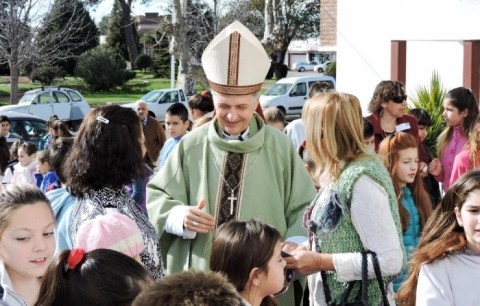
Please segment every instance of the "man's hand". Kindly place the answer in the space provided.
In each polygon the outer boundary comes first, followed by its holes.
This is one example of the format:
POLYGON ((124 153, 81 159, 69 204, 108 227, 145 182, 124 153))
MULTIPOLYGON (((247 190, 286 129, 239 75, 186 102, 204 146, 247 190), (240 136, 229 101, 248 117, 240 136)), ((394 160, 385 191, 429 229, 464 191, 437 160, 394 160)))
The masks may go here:
POLYGON ((284 258, 287 263, 287 268, 296 270, 299 273, 305 275, 317 272, 321 270, 321 254, 313 251, 309 251, 303 250, 300 248, 291 253, 292 256, 286 257, 284 258))
POLYGON ((213 229, 215 224, 214 217, 211 215, 203 211, 203 209, 206 205, 206 200, 202 199, 196 207, 190 207, 184 219, 184 226, 187 230, 192 231, 199 233, 208 233, 208 231, 213 229))

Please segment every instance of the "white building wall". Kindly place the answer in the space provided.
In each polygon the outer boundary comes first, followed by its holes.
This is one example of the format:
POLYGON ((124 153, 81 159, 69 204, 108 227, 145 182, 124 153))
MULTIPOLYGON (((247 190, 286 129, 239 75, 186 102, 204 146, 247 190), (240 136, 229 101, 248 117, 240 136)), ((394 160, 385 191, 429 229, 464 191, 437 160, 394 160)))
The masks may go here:
POLYGON ((480 0, 338 0, 337 33, 337 90, 351 93, 359 97, 366 115, 369 101, 376 85, 382 80, 390 79, 391 66, 391 40, 407 40, 407 64, 406 89, 408 95, 412 95, 417 87, 428 85, 433 71, 438 71, 444 87, 448 90, 463 85, 463 49, 462 40, 480 39, 480 0))

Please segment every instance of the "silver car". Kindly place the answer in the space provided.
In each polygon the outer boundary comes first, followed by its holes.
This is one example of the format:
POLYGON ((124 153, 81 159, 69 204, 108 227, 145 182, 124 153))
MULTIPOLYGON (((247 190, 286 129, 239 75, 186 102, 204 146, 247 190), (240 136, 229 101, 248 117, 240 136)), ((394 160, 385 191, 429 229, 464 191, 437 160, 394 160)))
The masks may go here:
POLYGON ((314 71, 314 67, 319 63, 315 61, 301 61, 303 62, 295 63, 293 66, 293 70, 296 70, 300 72, 307 71, 314 71))

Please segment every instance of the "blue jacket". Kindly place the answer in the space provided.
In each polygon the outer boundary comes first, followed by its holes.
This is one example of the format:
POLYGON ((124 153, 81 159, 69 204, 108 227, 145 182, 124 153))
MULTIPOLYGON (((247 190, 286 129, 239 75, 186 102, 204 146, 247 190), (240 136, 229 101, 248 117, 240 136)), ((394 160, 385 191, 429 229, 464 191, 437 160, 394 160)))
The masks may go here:
POLYGON ((57 231, 56 232, 56 251, 57 253, 63 250, 73 248, 73 243, 70 231, 70 227, 72 211, 73 206, 75 199, 69 192, 66 188, 61 188, 50 191, 46 193, 47 198, 50 200, 52 209, 54 213, 56 220, 57 231))
POLYGON ((36 186, 42 190, 44 192, 50 191, 61 187, 61 183, 60 180, 54 171, 50 171, 45 174, 37 173, 34 174, 36 179, 36 186))
MULTIPOLYGON (((409 223, 407 229, 403 234, 403 240, 404 248, 406 253, 407 261, 410 261, 411 257, 417 246, 419 242, 420 238, 420 234, 421 228, 419 212, 413 198, 412 192, 409 187, 402 188, 402 194, 401 205, 408 211, 409 215, 409 223)), ((401 275, 393 281, 393 288, 396 293, 405 279, 408 273, 408 269, 404 269, 401 275)))

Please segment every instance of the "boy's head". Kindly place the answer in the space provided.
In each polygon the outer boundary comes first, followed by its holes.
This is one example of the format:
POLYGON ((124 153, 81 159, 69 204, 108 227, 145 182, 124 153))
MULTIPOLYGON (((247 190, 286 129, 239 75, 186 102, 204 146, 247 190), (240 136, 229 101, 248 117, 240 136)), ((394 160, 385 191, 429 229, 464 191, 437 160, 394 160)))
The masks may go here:
POLYGON ((363 128, 364 144, 369 147, 374 151, 375 151, 375 145, 374 128, 371 122, 368 120, 364 118, 363 119, 363 128))
POLYGON ((285 116, 281 110, 275 107, 268 107, 263 111, 264 115, 267 125, 274 127, 282 131, 285 127, 285 116))
POLYGON ((177 137, 182 136, 186 133, 190 125, 188 117, 188 111, 186 107, 181 103, 175 103, 169 107, 166 112, 165 120, 165 124, 167 132, 173 138, 177 137))
POLYGON ((429 128, 432 124, 433 123, 431 118, 427 111, 421 108, 413 108, 415 109, 411 109, 408 113, 416 118, 419 130, 419 136, 422 142, 423 142, 428 135, 428 130, 429 128))
POLYGON ((10 121, 8 117, 4 115, 1 115, 0 118, 0 136, 7 137, 9 133, 10 123, 10 121))

